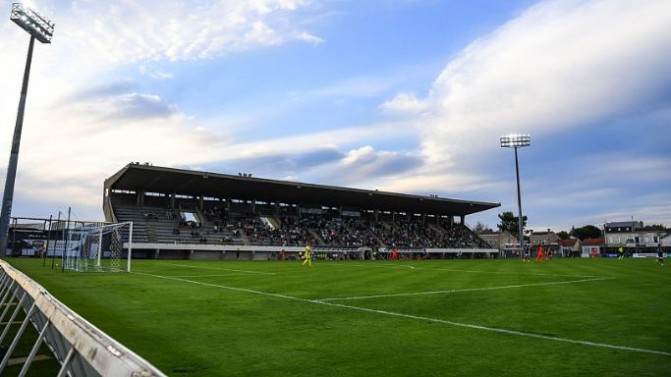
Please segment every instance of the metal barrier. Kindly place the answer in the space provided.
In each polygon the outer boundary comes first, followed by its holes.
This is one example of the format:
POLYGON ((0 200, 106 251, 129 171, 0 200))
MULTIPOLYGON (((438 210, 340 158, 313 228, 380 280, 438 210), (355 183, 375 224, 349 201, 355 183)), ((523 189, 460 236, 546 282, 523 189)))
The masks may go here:
POLYGON ((145 360, 94 326, 52 296, 40 285, 4 261, 0 260, 0 336, 0 344, 2 346, 12 326, 17 327, 15 337, 5 349, 0 364, 0 375, 2 375, 20 340, 25 335, 28 325, 32 325, 39 334, 29 354, 22 359, 22 366, 19 376, 25 376, 41 345, 45 343, 61 366, 56 376, 88 377, 93 376, 131 376, 135 377, 166 376, 145 360))

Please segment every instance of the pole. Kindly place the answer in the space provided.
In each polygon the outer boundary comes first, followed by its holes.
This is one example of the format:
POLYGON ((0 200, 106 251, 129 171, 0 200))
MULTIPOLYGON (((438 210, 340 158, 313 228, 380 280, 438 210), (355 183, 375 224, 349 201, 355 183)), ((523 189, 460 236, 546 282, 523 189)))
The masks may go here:
POLYGON ((51 238, 51 233, 52 219, 53 215, 50 215, 47 236, 46 244, 43 257, 43 267, 46 266, 46 260, 48 255, 50 236, 51 238))
POLYGON ((16 175, 23 122, 27 93, 34 45, 35 37, 31 35, 24 73, 23 81, 12 145, 8 167, 2 203, 2 209, 0 213, 0 253, 6 254, 10 219, 13 201, 13 197, 16 175))
MULTIPOLYGON (((98 246, 96 262, 96 271, 99 271, 101 267, 101 256, 103 252, 103 232, 104 226, 101 226, 100 229, 99 235, 98 246)), ((86 258, 89 256, 83 256, 86 258)))
POLYGON ((63 273, 65 269, 66 255, 68 245, 68 241, 70 238, 70 225, 71 207, 69 207, 68 210, 68 215, 66 224, 67 238, 65 239, 65 243, 62 254, 62 262, 61 260, 62 267, 62 271, 63 273))
MULTIPOLYGON (((54 270, 55 261, 56 255, 56 247, 58 243, 57 238, 53 249, 52 258, 52 270, 54 270)), ((61 222, 60 218, 61 214, 61 212, 59 209, 57 220, 57 228, 60 227, 61 222)))
MULTIPOLYGON (((133 226, 133 222, 129 222, 130 226, 129 227, 128 248, 127 261, 127 271, 125 272, 131 272, 131 268, 132 250, 133 226)), ((121 249, 123 250, 123 241, 121 249)))
MULTIPOLYGON (((10 252, 11 256, 14 256, 16 247, 16 238, 17 220, 15 217, 13 220, 13 227, 14 231, 12 233, 12 244, 10 252)), ((19 253, 20 256, 22 254, 22 250, 19 251, 20 255, 19 253)))
POLYGON ((518 151, 518 147, 516 146, 514 147, 515 155, 515 161, 516 173, 517 187, 518 213, 518 219, 519 237, 518 242, 520 250, 520 255, 523 260, 524 258, 524 247, 523 230, 523 226, 522 207, 521 200, 520 177, 519 172, 518 151))

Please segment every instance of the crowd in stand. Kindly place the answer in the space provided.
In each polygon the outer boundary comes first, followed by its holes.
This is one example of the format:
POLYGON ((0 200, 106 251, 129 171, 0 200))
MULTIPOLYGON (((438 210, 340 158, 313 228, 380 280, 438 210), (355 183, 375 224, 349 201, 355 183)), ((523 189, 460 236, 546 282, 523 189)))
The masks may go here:
MULTIPOLYGON (((348 248, 370 247, 375 249, 408 248, 474 248, 487 246, 483 240, 464 225, 452 223, 442 219, 438 221, 417 216, 388 216, 379 218, 363 213, 359 216, 347 216, 334 212, 312 213, 300 213, 294 209, 284 209, 273 214, 263 214, 246 212, 234 212, 229 209, 214 205, 202 209, 196 221, 188 221, 180 216, 181 210, 168 208, 164 215, 165 220, 175 221, 173 236, 181 243, 184 236, 191 242, 207 243, 215 240, 221 244, 233 243, 286 246, 303 246, 309 241, 315 246, 343 247, 348 248)), ((149 221, 162 217, 153 213, 144 217, 149 221)), ((195 210, 189 213, 198 214, 195 210)))
POLYGON ((292 246, 302 246, 309 241, 315 246, 353 247, 449 248, 471 248, 481 246, 479 237, 463 225, 444 222, 437 224, 429 224, 422 222, 420 218, 380 221, 351 217, 338 217, 309 214, 300 215, 260 216, 249 216, 237 221, 237 228, 242 229, 247 242, 254 244, 292 246))

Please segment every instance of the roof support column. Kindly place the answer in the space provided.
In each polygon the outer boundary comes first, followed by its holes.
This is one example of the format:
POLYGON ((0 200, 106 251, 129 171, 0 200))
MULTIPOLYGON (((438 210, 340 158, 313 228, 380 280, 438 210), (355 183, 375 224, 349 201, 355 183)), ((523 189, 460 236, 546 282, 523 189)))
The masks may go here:
POLYGON ((139 207, 144 206, 145 191, 138 191, 136 195, 136 205, 139 207))

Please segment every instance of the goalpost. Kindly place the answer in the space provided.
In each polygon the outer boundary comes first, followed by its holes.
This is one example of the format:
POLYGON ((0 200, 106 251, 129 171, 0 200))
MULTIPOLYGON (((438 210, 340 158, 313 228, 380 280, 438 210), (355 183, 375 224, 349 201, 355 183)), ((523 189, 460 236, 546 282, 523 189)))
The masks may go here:
POLYGON ((77 224, 74 228, 68 229, 64 242, 62 251, 63 259, 63 268, 81 272, 130 272, 132 252, 132 234, 133 226, 132 222, 112 224, 77 224))

